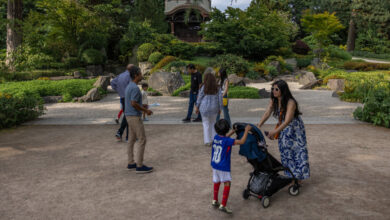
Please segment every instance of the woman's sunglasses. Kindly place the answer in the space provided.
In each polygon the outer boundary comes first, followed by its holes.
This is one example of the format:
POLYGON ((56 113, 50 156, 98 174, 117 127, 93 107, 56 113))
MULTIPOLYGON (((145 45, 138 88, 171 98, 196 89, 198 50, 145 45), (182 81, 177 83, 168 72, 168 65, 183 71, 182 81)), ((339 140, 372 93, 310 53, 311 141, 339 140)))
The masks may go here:
POLYGON ((279 90, 279 88, 271 88, 271 91, 275 91, 274 90, 278 92, 279 90))

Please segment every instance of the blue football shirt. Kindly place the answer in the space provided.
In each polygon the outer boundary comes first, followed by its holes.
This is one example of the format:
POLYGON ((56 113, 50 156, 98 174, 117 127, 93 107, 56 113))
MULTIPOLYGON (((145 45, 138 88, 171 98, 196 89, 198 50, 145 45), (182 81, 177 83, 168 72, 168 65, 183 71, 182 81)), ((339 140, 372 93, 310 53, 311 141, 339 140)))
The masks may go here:
POLYGON ((231 149, 234 144, 235 139, 233 139, 229 137, 225 137, 217 135, 214 138, 212 146, 211 161, 211 166, 215 169, 217 170, 230 172, 231 168, 230 169, 231 159, 231 149))

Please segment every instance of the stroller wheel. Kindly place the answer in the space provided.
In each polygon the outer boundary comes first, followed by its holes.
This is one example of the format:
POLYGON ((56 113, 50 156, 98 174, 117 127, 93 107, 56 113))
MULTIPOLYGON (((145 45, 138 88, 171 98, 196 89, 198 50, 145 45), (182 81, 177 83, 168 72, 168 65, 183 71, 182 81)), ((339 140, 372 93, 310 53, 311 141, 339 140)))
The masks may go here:
POLYGON ((270 198, 268 196, 264 196, 264 198, 263 196, 261 200, 262 204, 262 205, 264 208, 268 208, 270 205, 270 198))
POLYGON ((298 186, 294 185, 290 186, 288 190, 290 195, 295 196, 297 196, 299 194, 299 190, 298 186))
POLYGON ((249 198, 250 194, 248 189, 245 189, 243 192, 243 197, 245 200, 249 198))

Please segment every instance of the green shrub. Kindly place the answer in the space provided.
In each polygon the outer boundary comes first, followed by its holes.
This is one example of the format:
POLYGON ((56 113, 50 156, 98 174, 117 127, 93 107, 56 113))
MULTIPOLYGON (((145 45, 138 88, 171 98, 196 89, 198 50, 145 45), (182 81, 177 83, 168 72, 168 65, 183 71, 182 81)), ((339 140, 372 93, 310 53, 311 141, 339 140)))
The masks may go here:
POLYGON ((344 68, 350 70, 366 71, 381 70, 389 70, 390 68, 390 64, 382 63, 374 63, 362 62, 350 61, 344 63, 344 68))
POLYGON ((390 82, 386 82, 388 83, 384 85, 371 90, 369 92, 367 96, 363 101, 364 105, 363 107, 358 107, 354 112, 354 117, 360 120, 372 123, 374 123, 374 125, 378 125, 390 128, 390 82))
POLYGON ((70 70, 64 69, 55 69, 35 70, 28 71, 16 72, 0 71, 0 79, 3 78, 5 82, 6 81, 23 81, 37 79, 40 77, 45 77, 66 76, 72 76, 74 71, 78 71, 83 74, 84 72, 85 74, 85 69, 75 68, 77 69, 68 69, 70 70))
POLYGON ((235 86, 229 86, 228 97, 231 98, 241 98, 256 99, 260 98, 258 91, 259 90, 251 87, 235 86))
POLYGON ((3 60, 7 59, 6 58, 6 49, 0 49, 0 61, 3 60))
POLYGON ((209 63, 210 66, 218 67, 222 68, 226 68, 228 74, 235 74, 243 76, 249 71, 249 62, 240 56, 235 55, 231 54, 224 54, 226 55, 221 55, 217 56, 214 60, 209 63))
POLYGON ((156 52, 151 53, 148 59, 148 63, 149 62, 153 64, 155 64, 159 62, 163 57, 163 56, 160 52, 156 51, 156 52))
POLYGON ((297 40, 292 46, 293 53, 294 52, 298 54, 305 55, 307 55, 309 53, 310 49, 310 47, 304 42, 300 40, 297 40))
POLYGON ((352 55, 346 51, 341 49, 340 48, 333 45, 330 45, 326 50, 329 54, 330 57, 334 58, 338 58, 344 60, 350 60, 352 59, 352 55))
POLYGON ((297 67, 302 68, 306 67, 310 65, 312 60, 312 57, 304 57, 302 58, 296 58, 297 62, 297 67))
POLYGON ((26 91, 24 92, 20 92, 16 95, 12 95, 7 93, 0 92, 0 129, 12 127, 18 125, 27 121, 32 120, 42 115, 44 110, 42 98, 32 93, 26 91))
POLYGON ((79 58, 75 57, 68 57, 64 59, 63 63, 65 68, 69 68, 67 69, 74 68, 82 66, 81 65, 79 58))
POLYGON ((138 61, 143 62, 143 61, 147 61, 149 57, 153 52, 155 48, 153 44, 149 43, 145 43, 141 45, 140 46, 137 51, 137 57, 138 61))
POLYGON ((196 50, 195 47, 188 43, 177 39, 170 41, 170 55, 172 55, 181 59, 188 59, 195 55, 196 50))
POLYGON ((88 65, 95 65, 102 64, 104 63, 104 59, 103 54, 99 51, 95 49, 86 49, 82 54, 81 58, 82 62, 86 63, 88 65))
POLYGON ((33 94, 38 97, 49 96, 65 96, 63 100, 66 101, 70 101, 74 97, 79 97, 85 95, 93 86, 97 79, 83 80, 85 79, 71 79, 69 80, 61 80, 57 81, 43 80, 35 80, 19 82, 10 82, 1 84, 0 92, 5 93, 13 95, 12 96, 26 93, 33 94))
POLYGON ((170 63, 164 67, 165 70, 170 71, 172 67, 178 68, 185 67, 187 64, 183 61, 174 61, 170 63))
POLYGON ((259 78, 259 73, 253 70, 251 70, 246 74, 246 78, 247 77, 251 79, 255 80, 259 78))
POLYGON ((154 88, 149 87, 147 90, 148 92, 152 92, 156 93, 157 96, 162 96, 162 95, 159 91, 152 89, 154 88))
POLYGON ((274 77, 280 74, 278 72, 276 68, 276 67, 268 65, 269 66, 265 66, 266 72, 268 72, 268 75, 272 77, 274 77))
POLYGON ((214 56, 218 54, 222 54, 226 51, 221 47, 221 44, 214 42, 201 42, 199 43, 192 43, 192 44, 195 48, 196 53, 195 51, 196 56, 214 56))
POLYGON ((151 71, 151 73, 152 73, 158 70, 163 68, 163 67, 176 60, 176 57, 171 56, 167 56, 162 59, 155 65, 151 71))

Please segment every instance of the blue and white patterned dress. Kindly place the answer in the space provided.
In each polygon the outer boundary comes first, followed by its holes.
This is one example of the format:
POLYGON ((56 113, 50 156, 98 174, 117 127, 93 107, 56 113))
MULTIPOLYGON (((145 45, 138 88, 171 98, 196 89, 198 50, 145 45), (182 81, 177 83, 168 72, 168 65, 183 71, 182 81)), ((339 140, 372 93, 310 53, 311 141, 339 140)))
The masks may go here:
MULTIPOLYGON (((300 180, 310 178, 310 171, 308 159, 308 154, 306 136, 304 124, 300 116, 293 119, 286 128, 281 131, 279 136, 278 143, 281 156, 281 161, 283 166, 290 168, 296 178, 300 180)), ((290 173, 286 172, 284 173, 288 176, 291 177, 290 173)))

